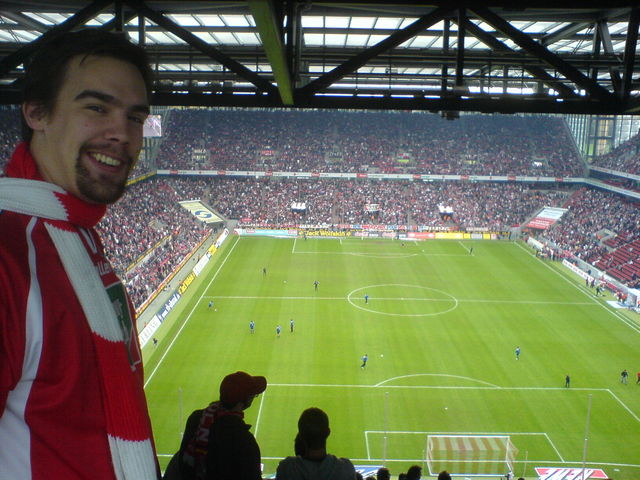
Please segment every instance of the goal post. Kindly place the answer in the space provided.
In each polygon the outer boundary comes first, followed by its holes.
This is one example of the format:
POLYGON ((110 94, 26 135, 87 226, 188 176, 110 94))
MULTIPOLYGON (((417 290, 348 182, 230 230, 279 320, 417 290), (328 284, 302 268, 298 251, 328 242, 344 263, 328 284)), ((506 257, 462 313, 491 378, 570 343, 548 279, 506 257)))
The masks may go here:
POLYGON ((446 470, 453 476, 503 476, 509 472, 513 472, 514 464, 518 451, 508 435, 428 435, 426 440, 425 457, 425 463, 431 476, 436 476, 441 471, 446 470))

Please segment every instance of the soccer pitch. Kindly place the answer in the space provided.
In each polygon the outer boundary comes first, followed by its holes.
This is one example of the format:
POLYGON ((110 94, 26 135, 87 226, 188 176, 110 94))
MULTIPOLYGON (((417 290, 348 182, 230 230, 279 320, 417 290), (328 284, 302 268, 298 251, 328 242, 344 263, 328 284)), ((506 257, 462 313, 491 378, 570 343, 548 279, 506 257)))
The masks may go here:
POLYGON ((238 238, 233 235, 217 253, 158 331, 159 346, 145 346, 146 390, 162 469, 179 446, 183 425, 189 413, 217 399, 219 382, 226 374, 239 370, 266 377, 270 386, 245 413, 261 448, 265 476, 274 473, 279 460, 292 453, 297 421, 303 409, 314 405, 328 412, 332 429, 327 449, 336 455, 349 457, 357 465, 387 465, 395 477, 413 464, 425 465, 427 435, 508 435, 518 451, 513 474, 536 477, 534 467, 582 467, 586 450, 586 468, 599 468, 618 480, 640 478, 640 385, 635 385, 635 373, 640 367, 640 328, 623 313, 614 311, 557 263, 537 259, 520 243, 491 241, 448 241, 402 242, 395 240, 238 238), (630 370, 629 385, 618 382, 622 368, 630 370), (365 369, 360 368, 362 355, 370 356, 365 369), (566 374, 571 375, 571 388, 564 388, 566 374), (248 328, 252 318, 257 326, 253 335, 248 328), (295 320, 295 332, 289 332, 289 319, 295 320), (519 361, 514 352, 518 345, 522 349, 519 361), (283 327, 279 338, 275 335, 278 323, 283 327))

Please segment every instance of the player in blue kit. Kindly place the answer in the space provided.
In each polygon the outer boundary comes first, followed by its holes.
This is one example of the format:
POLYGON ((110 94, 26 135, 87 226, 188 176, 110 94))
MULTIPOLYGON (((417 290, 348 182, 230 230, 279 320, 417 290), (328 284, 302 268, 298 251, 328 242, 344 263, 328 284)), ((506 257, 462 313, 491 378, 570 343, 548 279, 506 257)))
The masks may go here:
POLYGON ((520 353, 521 351, 519 345, 515 350, 516 360, 519 360, 520 353))
POLYGON ((361 369, 364 369, 368 360, 368 356, 369 355, 365 354, 364 355, 362 358, 362 362, 361 369))

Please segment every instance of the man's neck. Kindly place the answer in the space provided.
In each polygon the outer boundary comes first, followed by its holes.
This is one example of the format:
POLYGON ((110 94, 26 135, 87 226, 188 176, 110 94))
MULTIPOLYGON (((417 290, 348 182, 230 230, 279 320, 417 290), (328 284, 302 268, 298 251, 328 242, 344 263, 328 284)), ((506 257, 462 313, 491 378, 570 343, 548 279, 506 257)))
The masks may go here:
POLYGON ((317 461, 323 460, 327 455, 326 447, 322 447, 324 448, 312 449, 308 449, 302 457, 308 460, 317 461))

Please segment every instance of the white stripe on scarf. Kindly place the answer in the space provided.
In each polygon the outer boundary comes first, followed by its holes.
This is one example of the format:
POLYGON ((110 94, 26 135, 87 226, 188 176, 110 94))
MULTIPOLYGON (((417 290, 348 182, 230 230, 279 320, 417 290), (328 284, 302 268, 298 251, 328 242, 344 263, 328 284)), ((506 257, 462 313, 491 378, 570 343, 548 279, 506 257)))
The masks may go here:
MULTIPOLYGON (((77 232, 63 230, 47 223, 46 228, 57 250, 66 272, 82 307, 92 332, 111 342, 124 342, 124 335, 112 305, 96 269, 77 232)), ((0 208, 18 213, 54 220, 69 221, 64 206, 54 193, 69 194, 56 185, 39 181, 9 178, 1 178, 0 183, 0 208)), ((157 480, 154 454, 151 440, 133 441, 108 435, 114 469, 118 480, 157 480)), ((115 398, 105 398, 105 402, 113 402, 115 398)))

